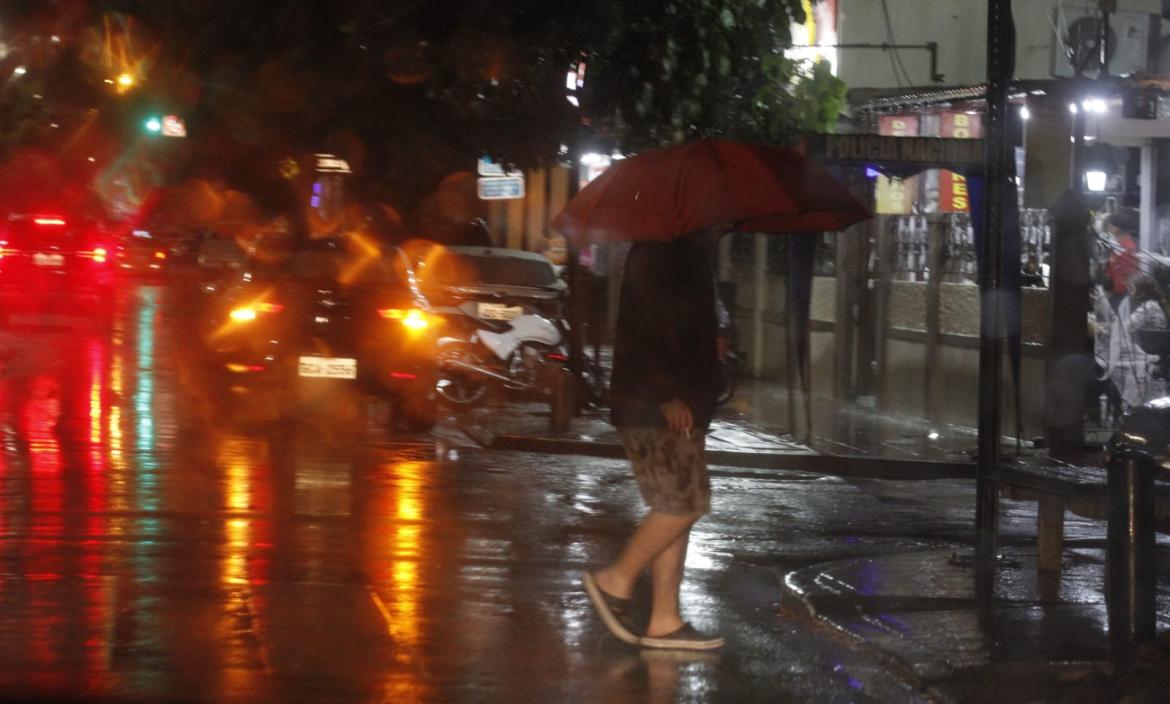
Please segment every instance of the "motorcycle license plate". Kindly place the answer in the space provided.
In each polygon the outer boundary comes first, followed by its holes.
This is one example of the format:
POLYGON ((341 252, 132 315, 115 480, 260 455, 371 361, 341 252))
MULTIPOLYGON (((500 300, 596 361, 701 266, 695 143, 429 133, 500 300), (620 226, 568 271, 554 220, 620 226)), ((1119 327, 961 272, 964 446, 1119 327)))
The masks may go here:
POLYGON ((298 363, 298 373, 299 377, 316 378, 357 379, 357 360, 350 358, 341 358, 301 356, 298 363))
POLYGON ((38 252, 33 255, 33 263, 37 266, 41 267, 58 268, 64 266, 64 255, 53 253, 44 253, 38 252))
POLYGON ((504 304, 490 303, 484 303, 482 302, 478 304, 477 313, 479 318, 487 320, 510 321, 523 314, 523 308, 519 306, 508 306, 504 304))

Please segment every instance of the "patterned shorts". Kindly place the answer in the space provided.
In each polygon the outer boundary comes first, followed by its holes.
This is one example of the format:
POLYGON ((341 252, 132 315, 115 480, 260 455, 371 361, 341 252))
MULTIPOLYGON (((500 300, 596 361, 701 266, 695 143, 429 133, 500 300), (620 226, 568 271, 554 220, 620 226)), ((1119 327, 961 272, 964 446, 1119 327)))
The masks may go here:
POLYGON ((632 464, 635 477, 644 501, 652 510, 669 515, 702 515, 710 512, 710 483, 705 458, 705 432, 692 431, 689 437, 684 433, 658 428, 622 428, 617 432, 632 464))

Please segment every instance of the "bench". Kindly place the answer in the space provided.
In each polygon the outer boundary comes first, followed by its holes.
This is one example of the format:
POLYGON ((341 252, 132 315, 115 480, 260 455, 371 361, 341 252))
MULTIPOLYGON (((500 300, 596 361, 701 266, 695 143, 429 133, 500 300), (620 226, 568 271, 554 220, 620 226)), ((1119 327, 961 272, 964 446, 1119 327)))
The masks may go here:
POLYGON ((1091 506, 1100 501, 1103 506, 1106 489, 1106 469, 1099 467, 1065 466, 1053 466, 1015 460, 1002 465, 992 477, 997 483, 1001 495, 1011 499, 1037 501, 1037 531, 1038 569, 1042 571, 1060 571, 1063 551, 1064 513, 1073 503, 1091 506))
MULTIPOLYGON (((997 483, 1001 495, 1014 500, 1037 501, 1037 528, 1038 570, 1043 571, 1060 571, 1062 562, 1063 550, 1064 515, 1066 510, 1083 517, 1107 521, 1107 471, 1104 467, 1063 465, 1050 465, 1019 460, 1010 460, 1005 462, 992 477, 997 483)), ((1158 485, 1156 500, 1159 532, 1170 532, 1170 492, 1166 491, 1170 487, 1163 482, 1158 485)))

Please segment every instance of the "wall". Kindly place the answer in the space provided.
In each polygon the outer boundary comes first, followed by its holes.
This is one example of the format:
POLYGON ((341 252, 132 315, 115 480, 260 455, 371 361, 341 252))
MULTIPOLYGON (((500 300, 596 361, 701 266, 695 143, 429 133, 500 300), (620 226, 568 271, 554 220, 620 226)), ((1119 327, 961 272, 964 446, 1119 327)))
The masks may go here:
MULTIPOLYGON (((914 86, 973 85, 984 82, 986 77, 986 43, 987 3, 980 0, 839 0, 839 39, 841 43, 883 43, 918 44, 931 41, 939 43, 939 71, 945 75, 944 84, 931 84, 929 72, 929 54, 922 50, 900 50, 898 54, 911 80, 902 79, 900 84, 914 86), (890 41, 882 5, 888 7, 895 42, 890 41)), ((1013 10, 1017 31, 1017 77, 1023 79, 1042 79, 1051 77, 1052 9, 1058 4, 1052 0, 1014 0, 1013 10)), ((899 82, 891 65, 889 51, 845 49, 840 52, 840 76, 850 88, 898 88, 899 82)), ((1160 0, 1118 0, 1118 12, 1161 13, 1160 0)), ((1066 0, 1065 8, 1095 6, 1094 0, 1066 0)))
POLYGON ((549 223, 561 211, 568 200, 569 184, 569 168, 557 165, 544 169, 530 169, 525 174, 525 199, 486 201, 487 220, 493 241, 497 246, 540 252, 548 250, 550 232, 549 223))

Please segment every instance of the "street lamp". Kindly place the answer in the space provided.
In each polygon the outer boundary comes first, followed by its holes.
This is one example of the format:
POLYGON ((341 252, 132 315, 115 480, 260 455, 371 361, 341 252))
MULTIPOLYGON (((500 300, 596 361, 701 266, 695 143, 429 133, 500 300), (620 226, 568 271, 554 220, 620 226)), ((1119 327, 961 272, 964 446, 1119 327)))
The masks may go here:
POLYGON ((1115 172, 1115 165, 1113 149, 1109 144, 1097 142, 1084 149, 1084 187, 1087 192, 1096 193, 1102 193, 1107 190, 1110 176, 1115 172))
POLYGON ((157 117, 150 117, 145 121, 144 126, 149 132, 158 133, 162 130, 162 121, 157 117))

